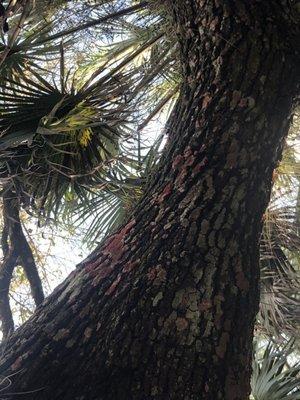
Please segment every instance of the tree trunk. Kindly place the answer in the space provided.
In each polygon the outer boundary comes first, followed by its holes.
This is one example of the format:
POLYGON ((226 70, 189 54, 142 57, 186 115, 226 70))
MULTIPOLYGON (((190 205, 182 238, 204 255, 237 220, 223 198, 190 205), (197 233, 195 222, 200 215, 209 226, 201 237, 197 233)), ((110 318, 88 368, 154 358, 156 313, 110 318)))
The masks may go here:
POLYGON ((15 399, 72 400, 140 400, 153 399, 218 400, 248 400, 253 329, 259 298, 259 241, 264 211, 269 199, 273 169, 277 165, 288 126, 293 99, 299 86, 295 45, 296 30, 293 18, 295 11, 284 0, 252 1, 173 0, 169 6, 180 43, 184 81, 176 110, 168 124, 169 140, 160 164, 143 198, 127 224, 110 238, 69 276, 39 308, 35 315, 4 344, 1 375, 8 378, 1 383, 6 397, 13 393, 15 399))
POLYGON ((14 270, 16 266, 20 264, 23 268, 30 285, 32 296, 35 302, 36 306, 40 305, 44 299, 44 295, 41 281, 34 259, 31 249, 24 234, 20 218, 20 205, 16 194, 10 188, 6 187, 3 194, 3 214, 4 226, 1 240, 3 255, 3 261, 0 265, 0 317, 2 328, 2 332, 3 338, 7 338, 14 330, 14 323, 9 300, 9 290, 14 270))

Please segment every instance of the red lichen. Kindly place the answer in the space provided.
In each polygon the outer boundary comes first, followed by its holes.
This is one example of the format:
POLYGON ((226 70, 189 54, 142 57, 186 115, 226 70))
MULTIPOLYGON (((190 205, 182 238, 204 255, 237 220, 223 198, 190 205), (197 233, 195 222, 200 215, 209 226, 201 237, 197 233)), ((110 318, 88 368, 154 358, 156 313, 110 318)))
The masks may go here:
POLYGON ((189 146, 187 146, 184 151, 183 155, 185 159, 188 159, 193 153, 193 151, 191 147, 189 146))
POLYGON ((201 302, 198 307, 199 309, 199 311, 204 312, 209 310, 212 306, 212 302, 209 300, 205 300, 201 302))
POLYGON ((278 175, 278 170, 276 169, 275 168, 272 174, 272 182, 276 181, 279 174, 278 175))
POLYGON ((248 102, 248 99, 246 98, 242 98, 239 102, 239 107, 243 107, 242 108, 247 106, 248 102))
POLYGON ((101 256, 100 259, 96 259, 95 261, 91 262, 88 263, 85 268, 86 268, 87 271, 92 273, 95 270, 101 265, 101 256))
POLYGON ((189 156, 185 163, 185 167, 188 167, 193 165, 195 161, 196 158, 195 155, 194 156, 193 154, 189 156))
POLYGON ((134 269, 138 264, 139 263, 135 261, 135 262, 130 261, 128 262, 124 265, 122 272, 123 271, 124 273, 128 273, 134 269))
POLYGON ((177 318, 175 322, 177 330, 180 331, 182 331, 188 328, 188 321, 184 318, 178 317, 180 318, 177 318))
POLYGON ((120 259, 126 249, 124 246, 124 241, 125 237, 129 232, 135 224, 135 220, 131 220, 128 224, 123 227, 120 231, 108 239, 108 242, 102 251, 103 255, 109 255, 114 264, 120 259))
POLYGON ((147 276, 149 280, 154 281, 154 284, 158 284, 162 283, 166 281, 166 270, 161 266, 156 266, 152 268, 151 268, 148 273, 147 276))
POLYGON ((171 182, 164 187, 164 188, 161 194, 157 197, 157 201, 158 203, 162 203, 172 192, 173 186, 171 182))
POLYGON ((179 155, 175 157, 172 163, 172 169, 175 170, 184 162, 184 157, 181 155, 179 155))
POLYGON ((102 266, 97 272, 97 274, 93 282, 94 285, 98 283, 103 279, 104 279, 109 276, 111 272, 112 272, 114 268, 114 264, 113 264, 109 266, 102 266))
POLYGON ((19 356, 13 364, 12 363, 11 370, 14 371, 19 370, 21 368, 22 364, 22 356, 19 356))
POLYGON ((187 170, 185 166, 184 166, 181 171, 176 178, 175 183, 176 186, 179 187, 183 184, 186 178, 187 174, 187 170))
POLYGON ((154 280, 156 278, 157 272, 157 268, 159 267, 155 267, 151 268, 147 274, 148 279, 150 280, 154 280))
POLYGON ((121 280, 121 275, 119 274, 116 279, 111 285, 106 292, 105 295, 112 295, 115 291, 121 280))
POLYGON ((115 266, 121 258, 124 253, 127 249, 127 246, 124 245, 124 241, 126 236, 130 231, 135 224, 135 220, 132 220, 124 226, 120 231, 108 238, 104 246, 97 259, 91 262, 86 265, 86 269, 91 276, 94 277, 92 284, 93 286, 97 286, 101 280, 105 279, 110 275, 113 270, 115 266))
POLYGON ((215 31, 217 26, 219 22, 219 20, 217 16, 215 19, 214 18, 210 24, 210 30, 215 31))
POLYGON ((205 94, 205 95, 202 102, 202 111, 203 109, 205 110, 209 104, 211 102, 212 98, 210 94, 211 93, 209 93, 205 94))
POLYGON ((202 171, 204 168, 208 163, 208 158, 206 157, 204 157, 202 161, 196 165, 193 169, 193 175, 195 175, 202 171))

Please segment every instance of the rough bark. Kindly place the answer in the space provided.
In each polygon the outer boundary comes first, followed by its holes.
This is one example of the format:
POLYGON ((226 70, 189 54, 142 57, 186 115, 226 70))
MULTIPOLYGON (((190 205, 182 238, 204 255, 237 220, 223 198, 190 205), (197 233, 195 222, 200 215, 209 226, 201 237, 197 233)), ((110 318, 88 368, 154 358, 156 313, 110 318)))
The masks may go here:
POLYGON ((263 214, 269 199, 273 169, 277 164, 288 126, 293 100, 299 86, 295 45, 296 31, 292 5, 282 0, 254 1, 238 0, 234 1, 176 0, 170 6, 180 43, 184 80, 180 97, 168 129, 170 137, 161 162, 143 199, 126 225, 110 238, 69 276, 42 305, 31 319, 10 338, 3 351, 1 375, 10 377, 11 385, 2 392, 7 395, 14 393, 14 398, 53 400, 134 400, 157 399, 248 400, 253 327, 258 306, 259 244, 263 214))

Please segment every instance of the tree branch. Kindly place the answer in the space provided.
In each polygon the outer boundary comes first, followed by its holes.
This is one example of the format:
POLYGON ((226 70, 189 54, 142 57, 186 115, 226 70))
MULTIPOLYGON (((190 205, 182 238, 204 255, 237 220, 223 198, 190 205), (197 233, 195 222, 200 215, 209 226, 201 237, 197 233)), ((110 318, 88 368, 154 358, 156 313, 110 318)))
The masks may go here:
POLYGON ((10 228, 9 233, 11 245, 16 251, 20 260, 20 262, 24 270, 30 285, 31 291, 32 296, 35 302, 36 306, 40 305, 44 299, 44 295, 41 282, 31 249, 24 234, 21 223, 20 218, 19 202, 18 201, 15 194, 10 191, 9 194, 8 205, 10 212, 9 218, 10 218, 9 225, 10 223, 10 228))
POLYGON ((20 217, 19 201, 11 189, 7 189, 4 193, 3 198, 3 206, 4 226, 2 236, 2 246, 4 257, 3 263, 0 268, 0 317, 2 321, 3 334, 5 338, 14 328, 12 314, 9 303, 9 288, 14 268, 20 263, 24 270, 30 285, 32 296, 37 307, 44 301, 44 295, 42 285, 31 249, 24 234, 21 224, 20 217))
POLYGON ((9 302, 9 288, 12 277, 12 275, 15 265, 16 267, 17 255, 14 250, 10 250, 8 254, 4 258, 3 262, 0 267, 0 316, 2 323, 2 333, 4 338, 7 338, 14 330, 14 324, 11 310, 9 302))

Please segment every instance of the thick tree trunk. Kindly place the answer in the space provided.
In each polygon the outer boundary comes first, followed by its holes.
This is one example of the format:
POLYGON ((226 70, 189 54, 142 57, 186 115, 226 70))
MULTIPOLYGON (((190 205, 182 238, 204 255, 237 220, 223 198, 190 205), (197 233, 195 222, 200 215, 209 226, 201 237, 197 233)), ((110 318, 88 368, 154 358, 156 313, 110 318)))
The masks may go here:
POLYGON ((180 97, 168 129, 170 138, 161 163, 143 199, 126 225, 112 236, 77 269, 42 305, 28 323, 21 327, 4 346, 0 375, 10 377, 1 385, 12 384, 2 393, 14 393, 14 398, 53 400, 131 400, 162 399, 243 400, 248 399, 253 327, 258 305, 259 243, 263 214, 269 199, 273 169, 277 164, 288 125, 293 99, 299 83, 294 47, 293 11, 284 0, 252 1, 175 0, 170 5, 181 46, 183 71, 185 78, 180 97))

